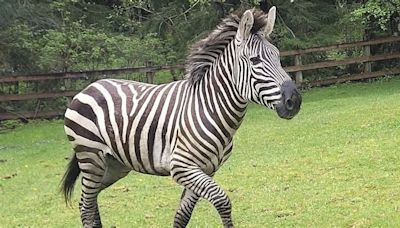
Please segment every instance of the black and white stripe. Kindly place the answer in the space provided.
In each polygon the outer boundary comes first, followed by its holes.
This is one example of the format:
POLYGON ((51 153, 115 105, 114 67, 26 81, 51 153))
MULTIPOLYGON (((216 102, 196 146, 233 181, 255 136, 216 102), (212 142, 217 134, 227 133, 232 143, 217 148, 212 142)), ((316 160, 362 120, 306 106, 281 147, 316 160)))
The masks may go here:
POLYGON ((253 31, 243 43, 240 52, 235 38, 240 31, 246 13, 240 21, 237 15, 224 20, 209 37, 195 45, 188 61, 188 79, 158 86, 123 80, 101 80, 92 84, 75 96, 65 114, 65 131, 74 147, 75 154, 64 177, 63 189, 67 199, 70 197, 73 185, 80 172, 82 173, 82 190, 80 206, 82 223, 86 227, 100 227, 101 223, 97 202, 98 193, 132 171, 163 176, 172 176, 175 181, 184 187, 180 205, 174 218, 174 227, 185 227, 189 221, 193 208, 200 197, 209 200, 218 211, 225 227, 232 227, 231 210, 231 203, 225 192, 211 178, 231 154, 233 136, 243 120, 248 102, 253 101, 273 109, 282 98, 280 87, 285 81, 290 81, 290 77, 283 71, 280 65, 277 49, 264 38, 260 32, 267 23, 265 15, 259 12, 248 11, 257 23, 264 23, 257 31, 253 31))

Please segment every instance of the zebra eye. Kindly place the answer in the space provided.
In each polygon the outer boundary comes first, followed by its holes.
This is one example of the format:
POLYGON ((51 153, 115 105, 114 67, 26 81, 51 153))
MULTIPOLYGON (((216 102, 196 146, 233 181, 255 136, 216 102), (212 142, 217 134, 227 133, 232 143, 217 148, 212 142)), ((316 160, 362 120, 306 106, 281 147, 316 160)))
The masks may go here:
POLYGON ((256 57, 251 57, 250 60, 251 61, 253 65, 256 65, 262 62, 262 61, 259 56, 254 56, 256 57))

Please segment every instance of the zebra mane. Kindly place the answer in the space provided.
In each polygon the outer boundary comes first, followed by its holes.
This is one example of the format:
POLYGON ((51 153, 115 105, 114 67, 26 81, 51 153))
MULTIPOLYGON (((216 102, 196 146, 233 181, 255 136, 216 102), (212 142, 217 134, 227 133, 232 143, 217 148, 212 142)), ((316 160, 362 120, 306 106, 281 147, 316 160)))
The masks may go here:
MULTIPOLYGON (((211 32, 207 37, 197 42, 192 46, 189 54, 187 58, 185 67, 186 71, 185 74, 187 79, 191 80, 192 83, 194 83, 202 78, 213 63, 235 37, 239 24, 241 18, 244 11, 237 14, 233 14, 222 20, 222 22, 218 25, 216 29, 211 32)), ((257 10, 253 10, 254 23, 250 33, 256 34, 265 26, 267 22, 267 15, 263 11, 257 10)))

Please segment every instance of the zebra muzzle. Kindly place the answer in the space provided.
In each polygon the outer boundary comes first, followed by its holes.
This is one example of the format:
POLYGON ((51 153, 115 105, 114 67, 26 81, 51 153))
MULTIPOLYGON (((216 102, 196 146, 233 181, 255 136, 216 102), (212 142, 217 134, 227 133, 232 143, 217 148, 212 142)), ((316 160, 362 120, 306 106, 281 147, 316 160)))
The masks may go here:
POLYGON ((294 117, 300 110, 302 99, 301 95, 293 81, 285 81, 281 86, 282 97, 281 98, 280 102, 275 106, 278 116, 285 119, 290 119, 294 117))

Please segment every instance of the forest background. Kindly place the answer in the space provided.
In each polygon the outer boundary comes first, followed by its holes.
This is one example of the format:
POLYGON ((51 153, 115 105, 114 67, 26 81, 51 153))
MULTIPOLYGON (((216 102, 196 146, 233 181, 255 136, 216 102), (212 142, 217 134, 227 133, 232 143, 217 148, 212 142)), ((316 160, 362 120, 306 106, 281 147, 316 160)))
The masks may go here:
MULTIPOLYGON (((276 27, 272 37, 274 43, 281 50, 285 50, 330 44, 372 39, 377 37, 398 35, 400 27, 400 0, 265 0, 261 1, 253 0, 171 0, 167 1, 151 0, 0 0, 0 75, 43 73, 143 66, 150 62, 159 65, 183 63, 191 45, 214 29, 221 19, 235 11, 250 8, 257 8, 267 11, 273 5, 277 6, 278 12, 276 27)), ((316 55, 310 58, 323 60, 330 59, 342 59, 352 55, 360 54, 360 50, 352 51, 345 50, 316 55)), ((352 71, 351 66, 344 71, 352 71)))

